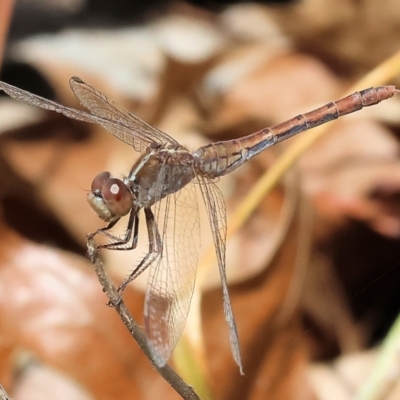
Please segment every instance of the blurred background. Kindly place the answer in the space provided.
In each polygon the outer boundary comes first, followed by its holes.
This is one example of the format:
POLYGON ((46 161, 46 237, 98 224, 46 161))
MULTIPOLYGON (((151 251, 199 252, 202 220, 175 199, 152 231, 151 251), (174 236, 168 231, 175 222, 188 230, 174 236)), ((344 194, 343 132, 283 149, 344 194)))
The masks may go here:
MULTIPOLYGON (((201 313, 204 348, 181 351, 171 362, 192 386, 207 399, 322 399, 400 399, 399 366, 400 338, 395 330, 400 307, 400 169, 399 148, 400 98, 395 98, 337 121, 281 179, 227 243, 227 269, 233 307, 240 336, 245 376, 240 376, 231 356, 216 265, 200 263, 202 300, 201 313), (191 353, 193 370, 181 362, 191 353)), ((80 108, 67 83, 71 76, 79 76, 123 106, 193 150, 210 141, 238 138, 342 97, 347 89, 399 50, 400 14, 397 0, 373 0, 213 1, 51 0, 1 0, 0 5, 0 53, 2 57, 1 80, 71 107, 80 108)), ((119 177, 127 173, 138 154, 97 126, 89 126, 0 96, 0 381, 13 399, 173 399, 180 398, 152 368, 107 302, 86 255, 85 235, 103 225, 90 209, 85 199, 94 175, 108 169, 119 177)), ((301 136, 271 148, 218 183, 227 201, 228 220, 257 181, 301 136)), ((104 261, 118 284, 146 253, 146 233, 142 230, 138 249, 128 254, 103 253, 104 261)), ((137 320, 143 324, 143 300, 146 277, 130 284, 124 299, 137 320)), ((397 67, 393 65, 375 78, 378 84, 400 84, 397 67)), ((205 223, 201 227, 202 254, 213 242, 205 223)), ((188 322, 187 338, 198 335, 188 322)))

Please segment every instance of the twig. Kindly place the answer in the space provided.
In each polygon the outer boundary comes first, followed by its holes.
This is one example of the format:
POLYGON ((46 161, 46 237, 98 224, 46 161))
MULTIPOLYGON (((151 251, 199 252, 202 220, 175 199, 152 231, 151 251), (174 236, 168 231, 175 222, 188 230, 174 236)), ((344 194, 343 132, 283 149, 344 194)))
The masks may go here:
POLYGON ((0 383, 0 400, 10 400, 10 399, 7 394, 3 387, 2 387, 0 383))
POLYGON ((101 285, 111 304, 115 305, 114 307, 123 322, 146 356, 151 362, 153 366, 159 373, 184 400, 200 400, 193 388, 186 384, 182 379, 170 366, 166 365, 161 368, 154 363, 147 339, 127 308, 113 283, 106 272, 102 261, 98 254, 97 248, 93 238, 89 238, 87 242, 88 254, 91 261, 94 266, 97 275, 101 285))

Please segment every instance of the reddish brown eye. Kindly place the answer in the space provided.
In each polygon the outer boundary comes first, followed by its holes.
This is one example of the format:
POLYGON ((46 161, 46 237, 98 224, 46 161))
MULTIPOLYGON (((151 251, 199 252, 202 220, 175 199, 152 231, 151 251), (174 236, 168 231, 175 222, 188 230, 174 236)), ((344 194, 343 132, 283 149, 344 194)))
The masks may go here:
POLYGON ((91 186, 91 190, 92 192, 97 191, 101 191, 101 189, 103 185, 111 176, 110 172, 106 171, 98 174, 93 180, 91 186))
POLYGON ((108 209, 113 215, 118 216, 123 216, 129 213, 132 207, 133 197, 132 199, 132 194, 126 185, 119 179, 113 178, 109 178, 102 186, 101 190, 104 201, 108 209))

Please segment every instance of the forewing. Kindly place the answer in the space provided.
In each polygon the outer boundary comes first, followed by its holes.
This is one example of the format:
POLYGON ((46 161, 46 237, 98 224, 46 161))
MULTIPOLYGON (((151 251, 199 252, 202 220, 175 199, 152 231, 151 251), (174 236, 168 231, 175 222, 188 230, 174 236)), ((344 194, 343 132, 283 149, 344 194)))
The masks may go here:
POLYGON ((83 106, 90 110, 92 114, 114 122, 120 126, 128 127, 130 130, 125 130, 115 129, 114 125, 106 128, 115 136, 126 143, 133 146, 138 151, 144 151, 152 142, 161 145, 179 145, 175 140, 165 133, 153 127, 142 120, 122 107, 110 100, 102 93, 77 77, 70 78, 70 85, 73 92, 83 106))
POLYGON ((190 183, 178 192, 168 196, 154 205, 154 212, 163 245, 162 257, 151 267, 145 301, 145 308, 144 313, 146 333, 157 365, 161 366, 165 365, 178 341, 184 328, 189 309, 194 288, 200 242, 199 219, 198 205, 195 185, 190 183))
POLYGON ((202 177, 197 177, 209 218, 217 259, 220 275, 223 294, 224 314, 229 326, 229 336, 233 357, 240 370, 241 374, 243 374, 242 364, 240 351, 238 334, 230 300, 227 283, 226 266, 226 235, 227 231, 226 214, 225 201, 221 192, 214 182, 202 177))
POLYGON ((71 108, 66 107, 59 104, 55 102, 34 94, 0 81, 0 89, 6 93, 11 97, 21 102, 47 110, 55 111, 64 115, 70 118, 86 122, 93 123, 99 123, 103 120, 82 111, 71 108))
POLYGON ((103 116, 92 114, 86 112, 61 105, 55 102, 0 81, 0 90, 2 90, 11 97, 26 104, 42 108, 43 109, 57 112, 62 114, 69 118, 85 122, 98 124, 120 139, 127 138, 126 142, 134 147, 137 151, 142 152, 154 142, 154 141, 145 136, 138 134, 137 139, 134 135, 130 126, 126 126, 117 122, 114 120, 110 120, 103 116))

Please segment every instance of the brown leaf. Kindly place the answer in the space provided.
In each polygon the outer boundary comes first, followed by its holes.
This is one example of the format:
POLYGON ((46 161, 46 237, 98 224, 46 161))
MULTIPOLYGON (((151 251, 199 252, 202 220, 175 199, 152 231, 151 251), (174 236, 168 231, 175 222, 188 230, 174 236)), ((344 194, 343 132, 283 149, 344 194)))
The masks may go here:
POLYGON ((305 268, 307 257, 302 265, 297 265, 297 260, 301 253, 308 250, 299 247, 299 235, 302 235, 299 209, 296 209, 287 234, 266 269, 251 280, 231 286, 230 292, 240 337, 241 349, 244 361, 245 376, 239 379, 232 378, 239 373, 232 360, 229 343, 226 339, 228 335, 226 323, 223 316, 222 298, 220 289, 215 289, 205 295, 203 302, 204 324, 203 328, 212 387, 218 398, 225 399, 276 399, 289 398, 298 399, 307 398, 312 399, 311 391, 304 379, 304 367, 307 362, 307 351, 302 338, 298 301, 294 298, 290 299, 290 293, 296 286, 296 268, 305 268), (282 304, 288 305, 290 311, 283 316, 282 304))
POLYGON ((300 163, 304 174, 304 188, 312 196, 319 211, 323 217, 325 226, 322 230, 327 231, 331 225, 339 226, 350 218, 364 222, 380 233, 392 237, 397 237, 400 233, 400 216, 396 204, 396 197, 400 187, 400 166, 398 158, 400 151, 398 143, 386 128, 369 119, 349 118, 341 122, 325 137, 304 156, 300 163))
MULTIPOLYGON (((223 86, 225 79, 229 85, 225 92, 217 93, 221 96, 219 106, 209 110, 211 117, 207 120, 206 131, 221 136, 224 132, 230 139, 234 134, 238 135, 237 126, 244 128, 244 123, 257 122, 259 129, 285 120, 300 112, 308 111, 308 108, 321 104, 331 99, 338 91, 339 83, 325 66, 316 59, 298 53, 282 51, 267 57, 268 53, 261 46, 255 49, 251 47, 246 51, 242 50, 237 56, 216 67, 215 71, 223 68, 224 73, 219 73, 220 81, 213 84, 218 88, 223 86), (246 73, 237 76, 236 80, 227 80, 240 66, 247 58, 254 66, 246 73), (267 60, 261 61, 254 60, 253 52, 257 50, 258 59, 263 56, 267 60), (320 90, 312 90, 317 86, 320 90)), ((240 135, 248 134, 252 131, 241 131, 240 135)), ((208 75, 217 74, 212 69, 208 75)))
MULTIPOLYGON (((155 375, 150 364, 145 358, 113 310, 105 306, 107 298, 101 291, 100 286, 87 260, 56 250, 33 244, 21 238, 4 225, 1 225, 0 290, 1 335, 9 350, 2 357, 0 370, 7 375, 7 366, 18 361, 14 356, 20 352, 28 352, 43 364, 62 372, 85 388, 97 399, 122 398, 131 398, 133 392, 139 397, 156 398, 171 392, 165 381, 155 375)), ((141 317, 144 296, 131 292, 127 299, 134 314, 141 317)))

